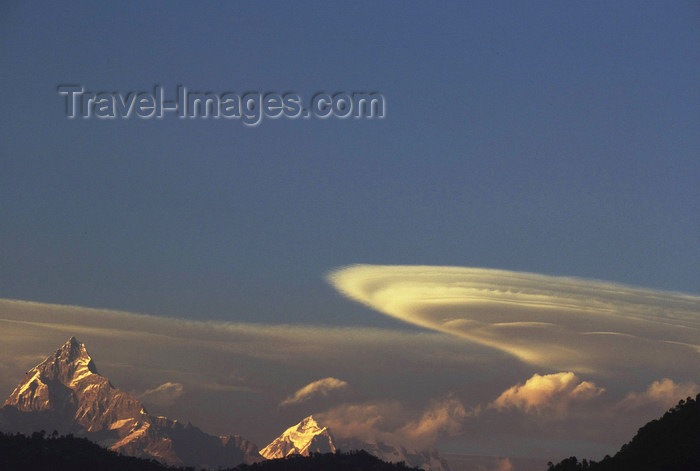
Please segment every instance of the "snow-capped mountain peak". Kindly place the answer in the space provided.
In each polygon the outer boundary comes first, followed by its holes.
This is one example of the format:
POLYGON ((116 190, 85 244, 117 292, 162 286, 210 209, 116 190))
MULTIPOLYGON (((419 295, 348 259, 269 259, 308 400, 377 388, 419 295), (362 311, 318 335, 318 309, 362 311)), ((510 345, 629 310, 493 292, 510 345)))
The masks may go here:
POLYGON ((283 458, 293 454, 298 454, 306 456, 313 452, 319 452, 324 453, 337 451, 329 430, 325 427, 321 427, 311 415, 296 425, 289 428, 279 437, 259 452, 262 456, 268 459, 283 458))
POLYGON ((74 384, 88 377, 93 374, 98 374, 97 369, 84 344, 78 341, 75 337, 71 337, 61 348, 57 350, 53 358, 49 357, 46 361, 37 367, 45 370, 49 369, 61 379, 62 375, 70 379, 70 383, 74 384))
POLYGON ((21 411, 57 410, 65 406, 66 401, 70 402, 75 399, 71 397, 71 391, 98 378, 106 382, 97 372, 95 365, 83 344, 78 341, 75 337, 71 337, 66 343, 44 361, 27 372, 24 381, 18 385, 2 406, 13 406, 21 411))
POLYGON ((243 462, 251 463, 260 460, 256 446, 239 436, 223 439, 205 433, 188 423, 184 425, 170 419, 150 415, 134 396, 113 386, 108 379, 100 375, 84 345, 72 336, 62 347, 29 371, 0 409, 0 427, 5 431, 26 433, 42 429, 82 434, 116 451, 130 455, 156 459, 169 464, 208 467, 233 466, 243 462))

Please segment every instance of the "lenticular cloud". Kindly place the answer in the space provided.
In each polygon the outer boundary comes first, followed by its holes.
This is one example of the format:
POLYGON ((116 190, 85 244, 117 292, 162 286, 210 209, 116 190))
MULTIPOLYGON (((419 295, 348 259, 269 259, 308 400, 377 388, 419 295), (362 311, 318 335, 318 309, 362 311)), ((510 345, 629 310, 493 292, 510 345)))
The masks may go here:
POLYGON ((418 326, 447 333, 509 353, 526 363, 559 371, 612 373, 635 366, 643 366, 649 373, 671 371, 680 377, 695 377, 694 369, 700 356, 700 297, 631 287, 612 283, 491 269, 427 266, 383 266, 357 265, 339 269, 328 276, 329 282, 343 294, 380 312, 418 326))

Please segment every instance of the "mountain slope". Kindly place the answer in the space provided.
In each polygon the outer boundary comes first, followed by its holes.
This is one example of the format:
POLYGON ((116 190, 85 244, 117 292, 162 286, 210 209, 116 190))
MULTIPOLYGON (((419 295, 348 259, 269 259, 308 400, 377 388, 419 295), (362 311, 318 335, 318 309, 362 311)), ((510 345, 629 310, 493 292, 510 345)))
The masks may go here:
POLYGON ((418 467, 426 471, 449 471, 449 467, 445 461, 441 459, 435 450, 425 451, 410 451, 400 446, 394 446, 380 442, 371 443, 356 439, 346 439, 340 440, 333 436, 329 429, 318 424, 313 416, 309 416, 296 425, 285 430, 281 435, 260 451, 261 455, 268 459, 287 458, 295 455, 308 456, 312 453, 326 453, 338 450, 363 450, 380 459, 389 462, 404 462, 411 466, 418 467))
POLYGON ((167 464, 215 467, 232 466, 244 462, 251 463, 259 460, 256 447, 241 437, 218 437, 206 434, 196 427, 165 418, 150 415, 139 401, 131 395, 114 387, 107 378, 101 376, 83 344, 72 336, 63 346, 41 363, 30 370, 5 402, 0 414, 0 430, 29 433, 40 429, 79 434, 113 450, 132 456, 156 459, 167 464))

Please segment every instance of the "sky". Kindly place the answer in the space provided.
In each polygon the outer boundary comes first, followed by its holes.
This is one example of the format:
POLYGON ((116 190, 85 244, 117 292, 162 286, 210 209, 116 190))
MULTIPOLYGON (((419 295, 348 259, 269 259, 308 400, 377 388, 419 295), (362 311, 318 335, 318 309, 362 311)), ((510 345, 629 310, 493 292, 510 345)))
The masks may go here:
POLYGON ((0 75, 7 87, 0 100, 0 290, 4 329, 0 381, 8 395, 25 371, 73 335, 85 342, 101 371, 167 414, 191 419, 207 431, 247 433, 260 446, 314 410, 341 428, 348 410, 385 418, 383 430, 358 424, 363 433, 388 433, 453 452, 551 458, 614 452, 646 418, 654 418, 700 381, 688 365, 697 361, 700 282, 700 7, 695 2, 475 2, 437 4, 421 2, 343 3, 237 2, 3 3, 0 7, 0 75), (225 119, 98 119, 68 118, 58 87, 69 83, 93 92, 136 93, 162 86, 171 98, 182 85, 193 91, 298 93, 307 102, 317 92, 379 92, 387 103, 383 119, 263 119, 256 127, 225 119), (544 386, 559 396, 557 409, 545 411, 531 394, 544 386), (608 417, 632 417, 607 435, 598 429, 608 417), (285 402, 257 424, 246 412, 285 402), (226 415, 212 406, 233 399, 242 405, 226 415), (586 425, 587 433, 559 433, 573 423, 586 425), (138 352, 122 352, 117 343, 126 342, 138 352), (431 430, 429 417, 446 419, 431 430))

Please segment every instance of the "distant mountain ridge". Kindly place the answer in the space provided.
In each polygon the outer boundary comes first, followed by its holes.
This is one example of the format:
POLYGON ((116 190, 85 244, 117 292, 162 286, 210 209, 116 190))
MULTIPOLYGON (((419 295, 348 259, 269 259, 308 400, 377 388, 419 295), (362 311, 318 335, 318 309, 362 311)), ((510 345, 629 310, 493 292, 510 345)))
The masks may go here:
MULTIPOLYGON (((192 468, 172 468, 156 461, 122 455, 110 451, 84 438, 51 435, 35 432, 29 436, 14 434, 5 434, 0 432, 0 470, 5 471, 72 471, 76 470, 123 471, 193 471, 192 468)), ((286 459, 268 460, 250 465, 242 464, 234 468, 220 469, 222 471, 402 471, 421 471, 417 468, 410 468, 404 465, 384 462, 364 451, 356 451, 345 453, 313 454, 309 457, 294 455, 286 459)))
POLYGON ((99 373, 84 344, 72 336, 62 347, 26 373, 25 378, 13 391, 0 409, 0 431, 30 434, 40 430, 52 431, 84 437, 113 451, 131 456, 156 460, 169 465, 217 468, 256 463, 265 459, 287 458, 295 455, 308 456, 317 453, 334 453, 338 451, 363 450, 386 462, 399 462, 428 471, 450 471, 447 462, 439 456, 436 450, 408 450, 404 447, 380 442, 368 442, 357 439, 335 437, 327 427, 321 426, 312 415, 284 431, 282 435, 259 452, 253 443, 237 435, 219 437, 204 432, 191 424, 149 414, 141 402, 132 395, 113 386, 110 381, 99 373))
POLYGON ((334 437, 328 428, 319 424, 312 415, 304 419, 296 425, 285 430, 281 435, 260 451, 261 455, 267 459, 287 458, 296 455, 308 456, 314 453, 327 453, 339 451, 363 450, 380 459, 387 462, 404 462, 409 466, 421 468, 426 471, 449 471, 449 467, 446 461, 438 456, 437 450, 410 451, 401 446, 394 446, 380 442, 370 443, 355 439, 341 439, 334 437))
POLYGON ((237 435, 220 437, 207 434, 191 424, 151 415, 135 397, 114 387, 109 380, 98 373, 96 366, 83 344, 73 336, 52 355, 29 371, 0 409, 0 431, 28 433, 42 429, 83 436, 114 451, 132 456, 155 459, 167 464, 217 468, 224 466, 231 467, 241 463, 253 463, 261 459, 254 444, 237 435))

